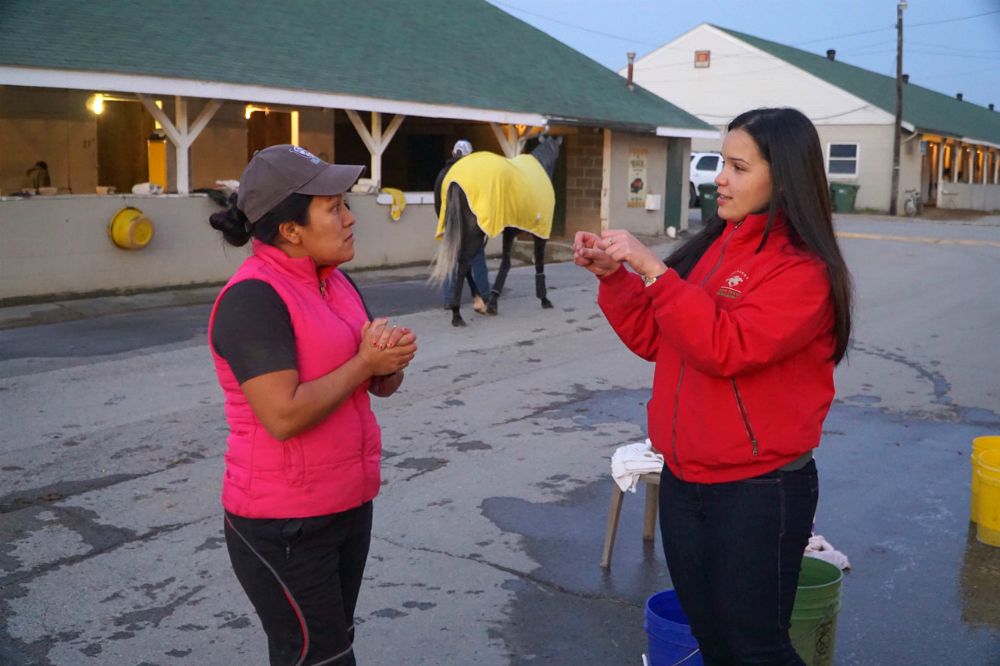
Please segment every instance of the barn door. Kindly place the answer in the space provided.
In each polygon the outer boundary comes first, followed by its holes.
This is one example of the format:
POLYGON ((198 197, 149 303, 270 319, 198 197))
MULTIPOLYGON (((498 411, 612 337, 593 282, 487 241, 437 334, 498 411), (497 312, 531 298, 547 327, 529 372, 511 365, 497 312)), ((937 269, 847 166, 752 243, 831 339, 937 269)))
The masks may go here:
POLYGON ((131 102, 105 101, 102 113, 97 118, 98 185, 115 187, 118 192, 130 192, 134 184, 148 182, 149 170, 147 148, 147 141, 154 130, 154 120, 141 104, 131 102))
POLYGON ((259 150, 274 145, 292 143, 291 112, 254 110, 247 122, 247 161, 259 150))

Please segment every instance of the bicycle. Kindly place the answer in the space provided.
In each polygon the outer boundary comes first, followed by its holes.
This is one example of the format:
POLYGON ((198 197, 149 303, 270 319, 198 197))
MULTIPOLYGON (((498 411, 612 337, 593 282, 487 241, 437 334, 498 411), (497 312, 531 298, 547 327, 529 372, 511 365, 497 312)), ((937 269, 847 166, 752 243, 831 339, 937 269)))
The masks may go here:
POLYGON ((904 193, 904 197, 903 208, 905 215, 910 217, 919 215, 922 211, 922 201, 920 195, 920 191, 916 189, 907 189, 904 193))

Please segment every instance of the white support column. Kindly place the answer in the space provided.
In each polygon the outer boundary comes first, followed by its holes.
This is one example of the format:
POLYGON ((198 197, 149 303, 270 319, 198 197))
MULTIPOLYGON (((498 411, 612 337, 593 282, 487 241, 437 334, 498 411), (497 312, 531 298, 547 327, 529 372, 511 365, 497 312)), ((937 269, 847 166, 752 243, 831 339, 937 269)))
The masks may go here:
POLYGON ((946 146, 946 141, 944 139, 938 144, 937 155, 937 162, 936 195, 936 203, 940 203, 941 189, 943 182, 943 168, 946 146))
POLYGON ((175 99, 175 123, 171 121, 150 96, 143 94, 136 94, 149 113, 162 125, 164 132, 175 147, 176 157, 176 180, 178 194, 188 194, 190 190, 189 151, 190 147, 222 105, 222 100, 209 100, 201 111, 192 125, 188 128, 187 101, 178 95, 175 99))
POLYGON ((382 181, 381 171, 382 141, 381 112, 372 112, 371 117, 372 130, 371 128, 372 142, 376 149, 371 156, 371 177, 381 189, 382 181))
POLYGON ((603 141, 602 170, 601 203, 600 201, 600 222, 602 231, 608 229, 610 224, 610 200, 611 178, 612 136, 612 131, 604 128, 603 141))
POLYGON ((515 157, 518 153, 518 148, 516 139, 512 138, 511 133, 512 128, 507 125, 501 125, 497 123, 491 123, 490 125, 498 141, 505 156, 509 159, 515 157))
POLYGON ((346 114, 371 155, 371 177, 376 183, 377 187, 381 188, 381 161, 382 155, 406 117, 400 114, 395 115, 383 133, 381 113, 372 111, 372 127, 370 132, 365 126, 357 111, 346 109, 346 114))
POLYGON ((989 160, 988 159, 989 155, 987 150, 985 147, 981 149, 982 162, 981 167, 981 184, 986 184, 987 180, 987 172, 989 164, 988 165, 989 160))
POLYGON ((969 148, 969 154, 967 168, 967 181, 970 185, 974 183, 974 161, 975 151, 974 146, 970 145, 969 148))
POLYGON ((995 153, 993 167, 993 184, 995 185, 1000 184, 1000 151, 995 153))
POLYGON ((952 150, 952 182, 957 183, 959 168, 959 163, 961 159, 961 142, 955 141, 952 150))
POLYGON ((176 161, 176 185, 178 194, 188 194, 190 189, 189 154, 187 139, 188 128, 187 117, 187 102, 182 96, 175 96, 175 122, 179 135, 185 138, 182 144, 175 147, 176 161))

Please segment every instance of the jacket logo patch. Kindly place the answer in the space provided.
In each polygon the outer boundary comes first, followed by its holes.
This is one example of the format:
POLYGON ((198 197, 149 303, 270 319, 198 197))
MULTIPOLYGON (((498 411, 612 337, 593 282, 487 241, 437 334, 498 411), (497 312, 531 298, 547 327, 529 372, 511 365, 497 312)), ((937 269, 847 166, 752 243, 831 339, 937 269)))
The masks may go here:
POLYGON ((716 294, 726 298, 735 299, 741 296, 742 292, 738 287, 749 279, 748 275, 743 270, 737 270, 732 273, 724 282, 716 294))

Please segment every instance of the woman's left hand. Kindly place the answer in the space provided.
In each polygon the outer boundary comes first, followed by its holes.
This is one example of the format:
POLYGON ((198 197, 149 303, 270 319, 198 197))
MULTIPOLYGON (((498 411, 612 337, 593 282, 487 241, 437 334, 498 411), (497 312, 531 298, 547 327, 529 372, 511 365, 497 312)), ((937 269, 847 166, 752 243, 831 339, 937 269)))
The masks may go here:
POLYGON ((635 272, 647 277, 656 277, 667 271, 667 267, 661 259, 628 231, 617 229, 610 229, 602 232, 600 245, 604 251, 613 261, 628 263, 635 272))

